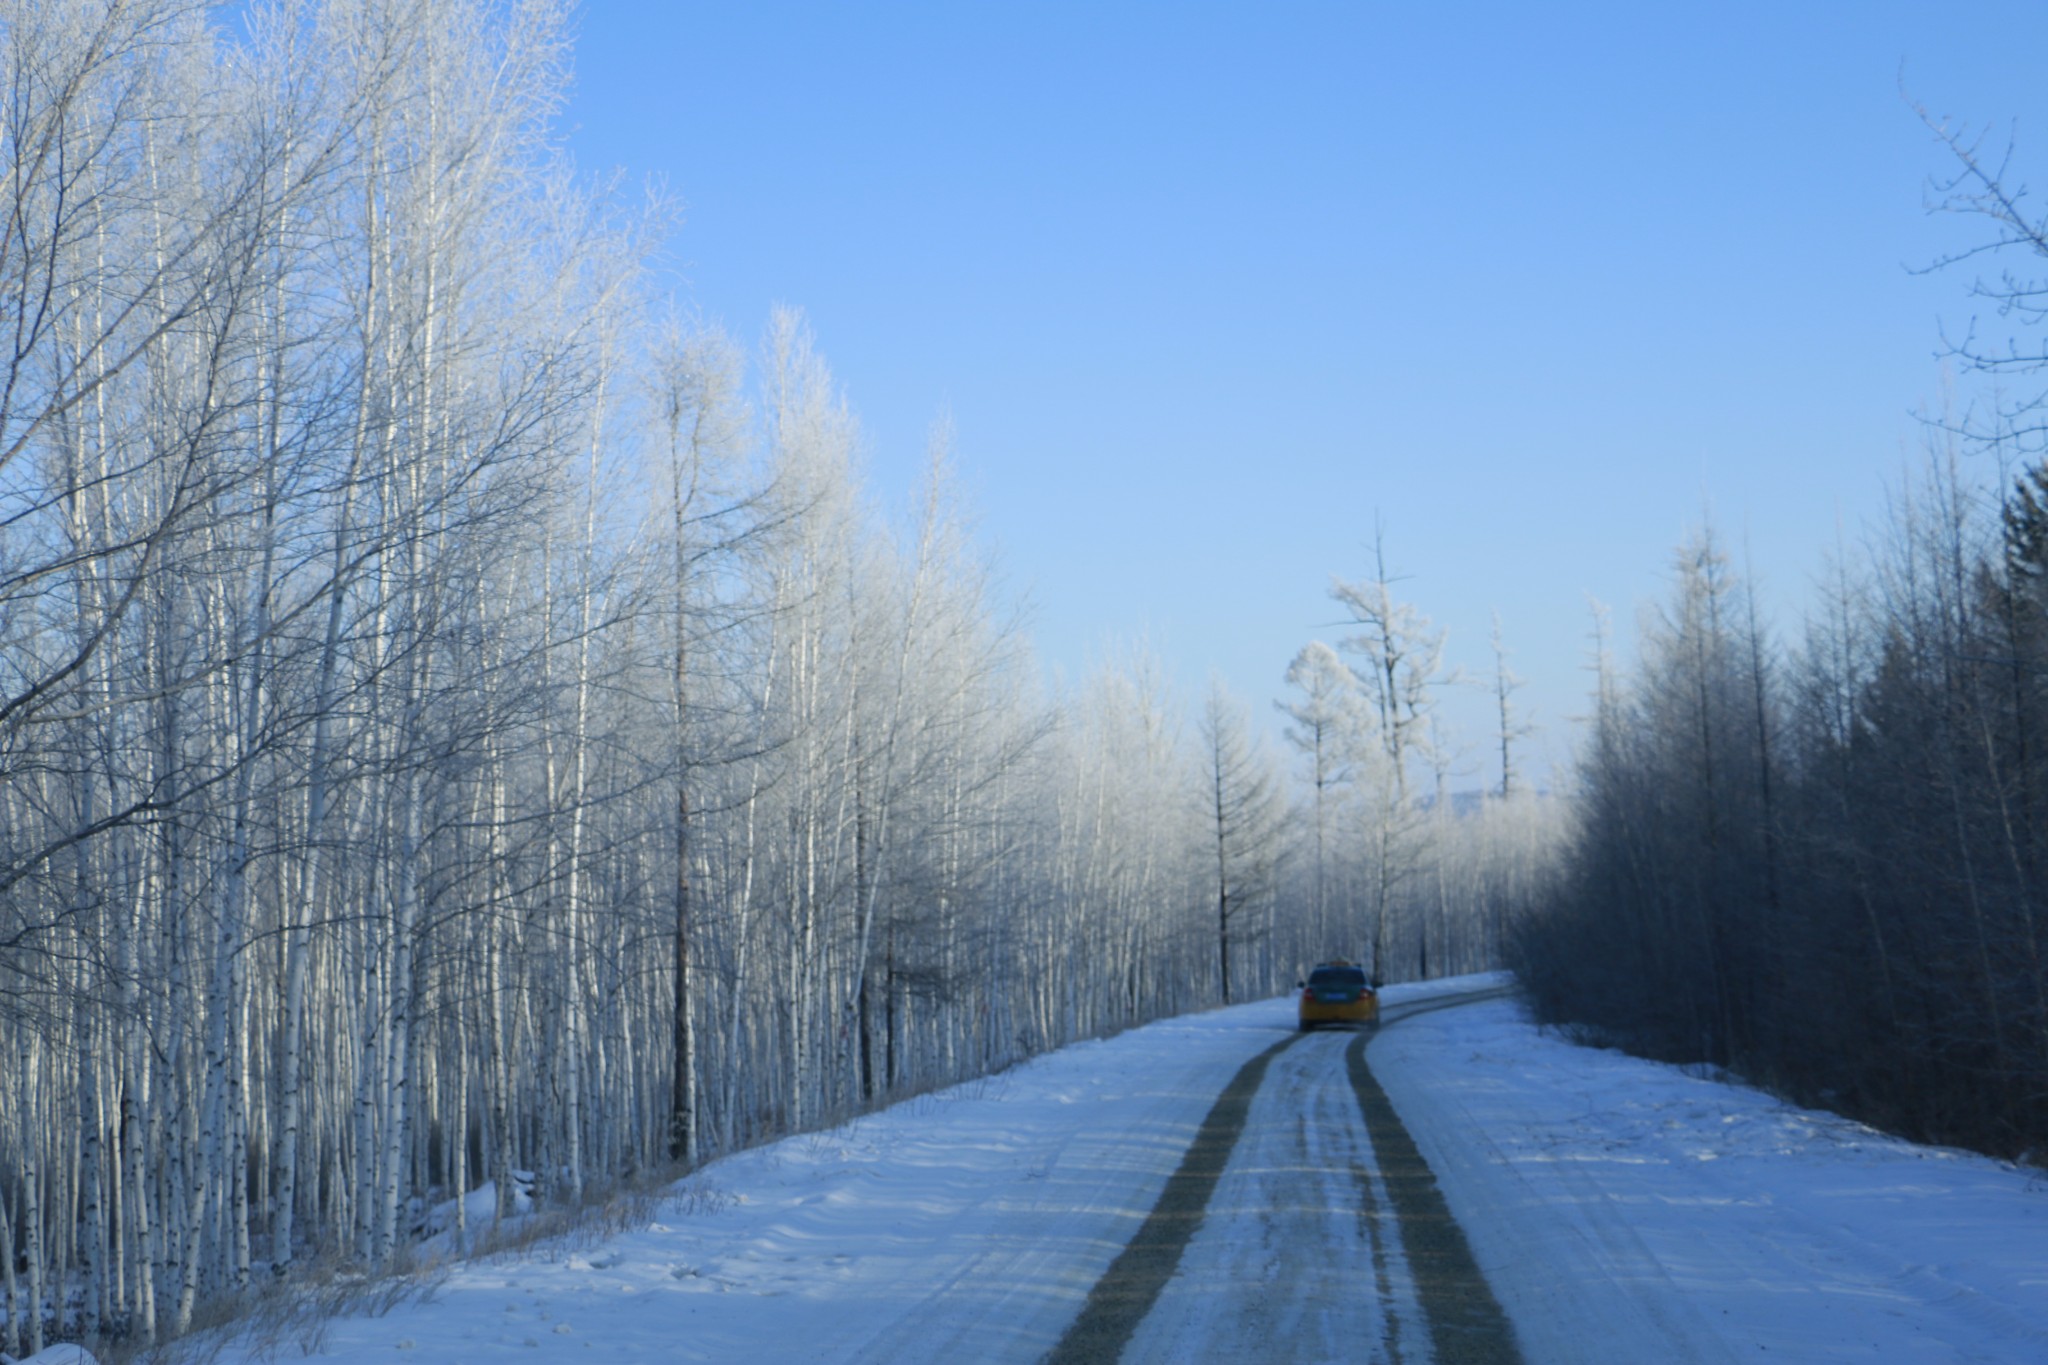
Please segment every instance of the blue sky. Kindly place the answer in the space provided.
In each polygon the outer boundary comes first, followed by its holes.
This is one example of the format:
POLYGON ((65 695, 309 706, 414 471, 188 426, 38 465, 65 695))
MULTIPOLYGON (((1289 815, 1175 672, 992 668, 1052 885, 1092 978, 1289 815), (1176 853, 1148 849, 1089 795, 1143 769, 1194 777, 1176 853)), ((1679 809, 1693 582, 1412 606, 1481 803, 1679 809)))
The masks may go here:
MULTIPOLYGON (((1586 695, 1587 597, 1609 603, 1625 642, 1639 607, 1661 597, 1672 548, 1706 508, 1752 563, 1788 632, 1838 531, 1854 543, 1924 439, 1912 412, 1940 400, 1939 325, 1968 321, 1967 275, 1914 276, 1905 269, 1978 239, 1970 223, 1925 214, 1925 184, 1942 157, 1899 93, 1901 83, 1936 113, 2019 136, 2021 167, 2048 167, 2038 54, 2048 49, 2048 4, 2025 3, 1606 4, 644 4, 585 0, 565 135, 581 166, 664 180, 683 208, 668 260, 685 303, 752 338, 776 302, 802 306, 866 431, 875 492, 900 502, 918 476, 929 422, 951 413, 962 476, 1047 667, 1075 678, 1114 640, 1145 639, 1192 701, 1213 670, 1264 714, 1300 644, 1333 633, 1328 576, 1367 574, 1376 516, 1407 595, 1449 632, 1450 659, 1485 672, 1489 614, 1496 609, 1553 759, 1586 695)), ((1470 785, 1495 780, 1477 691, 1446 706, 1464 736, 1470 785)))

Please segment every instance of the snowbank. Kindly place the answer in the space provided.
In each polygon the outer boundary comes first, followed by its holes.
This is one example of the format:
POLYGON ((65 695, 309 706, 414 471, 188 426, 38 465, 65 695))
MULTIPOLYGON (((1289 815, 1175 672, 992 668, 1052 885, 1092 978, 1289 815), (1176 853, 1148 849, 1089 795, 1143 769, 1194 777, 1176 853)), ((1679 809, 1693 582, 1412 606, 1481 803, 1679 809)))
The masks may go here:
POLYGON ((61 1344, 49 1347, 33 1355, 18 1359, 0 1351, 0 1365, 98 1365, 96 1358, 83 1347, 71 1344, 61 1344))

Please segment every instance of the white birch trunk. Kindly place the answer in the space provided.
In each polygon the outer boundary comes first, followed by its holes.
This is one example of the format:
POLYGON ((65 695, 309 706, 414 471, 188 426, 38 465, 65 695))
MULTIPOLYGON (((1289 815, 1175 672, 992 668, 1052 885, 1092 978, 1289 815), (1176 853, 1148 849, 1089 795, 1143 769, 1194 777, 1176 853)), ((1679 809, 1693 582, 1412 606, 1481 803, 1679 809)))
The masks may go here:
POLYGON ((0 1340, 7 1355, 19 1357, 29 1353, 23 1348, 22 1295, 17 1277, 14 1230, 8 1211, 9 1199, 5 1190, 0 1188, 0 1264, 0 1291, 4 1291, 5 1325, 0 1340))
MULTIPOLYGON (((45 1250, 42 1211, 42 1173, 36 1160, 37 1144, 30 1142, 24 1145, 21 1173, 22 1189, 22 1237, 27 1263, 27 1292, 23 1307, 27 1325, 27 1352, 32 1356, 42 1351, 45 1344, 45 1250)), ((21 1033, 24 1127, 47 1122, 49 1117, 42 1107, 37 1080, 38 1062, 27 1030, 21 1033)))

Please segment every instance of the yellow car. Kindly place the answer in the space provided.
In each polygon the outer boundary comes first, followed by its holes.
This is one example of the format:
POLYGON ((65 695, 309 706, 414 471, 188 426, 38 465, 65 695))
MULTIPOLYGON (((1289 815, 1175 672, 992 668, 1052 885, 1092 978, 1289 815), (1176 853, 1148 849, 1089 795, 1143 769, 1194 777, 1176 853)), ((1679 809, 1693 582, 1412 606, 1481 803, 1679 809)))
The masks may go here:
POLYGON ((1318 965, 1302 984, 1298 1007, 1299 1030, 1308 1031, 1321 1024, 1354 1023, 1373 1028, 1379 1023, 1379 1012, 1377 996, 1362 967, 1340 960, 1318 965))

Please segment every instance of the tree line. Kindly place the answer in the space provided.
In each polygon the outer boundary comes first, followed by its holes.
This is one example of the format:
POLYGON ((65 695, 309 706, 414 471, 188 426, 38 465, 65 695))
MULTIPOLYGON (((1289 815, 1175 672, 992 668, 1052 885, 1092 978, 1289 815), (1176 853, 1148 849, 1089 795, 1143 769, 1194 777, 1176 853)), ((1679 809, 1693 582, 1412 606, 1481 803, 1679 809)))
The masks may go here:
MULTIPOLYGON (((1929 457, 1862 552, 1838 554, 1796 639, 1775 640, 1716 534, 1702 529, 1676 553, 1670 599, 1645 622, 1641 660, 1628 678, 1617 674, 1598 629, 1595 713, 1578 775, 1574 827, 1538 913, 1517 927, 1513 956, 1542 1016, 1662 1059, 1720 1065, 1805 1102, 1835 1108, 1918 1140, 1961 1144, 2004 1155, 2038 1154, 2048 1126, 2048 710, 2048 481, 2039 402, 2014 381, 2043 369, 2039 344, 1991 340, 1973 328, 1950 349, 1956 369, 1997 379, 1984 402, 1931 419, 1929 457)), ((2048 234, 1976 142, 1928 120, 1957 170, 1937 187, 1936 204, 1993 228, 1980 253, 2008 261, 2004 275, 1976 286, 2011 321, 2037 323, 2048 234)))
MULTIPOLYGON (((934 429, 927 484, 909 512, 884 514, 862 489, 860 426, 798 313, 778 311, 755 348, 671 313, 647 264, 666 227, 660 207, 630 211, 571 171, 553 133, 571 50, 558 0, 258 0, 223 29, 211 6, 147 0, 5 0, 0 17, 0 1121, 0 1350, 33 1353, 54 1335, 151 1342, 186 1331, 202 1310, 324 1265, 393 1272, 429 1226, 464 1244, 527 1198, 572 1203, 613 1180, 680 1167, 1144 1019, 1279 990, 1310 962, 1365 942, 1393 976, 1483 964, 1529 866, 1533 836, 1512 822, 1466 822, 1499 856, 1451 858, 1451 806, 1408 790, 1424 706, 1334 670, 1290 714, 1314 757, 1312 822, 1293 816, 1287 767, 1220 692, 1192 727, 1142 660, 1110 665, 1068 695, 1048 696, 948 485, 950 433, 934 429), (456 1195, 493 1191, 488 1221, 456 1195)), ((1399 688, 1419 664, 1365 654, 1399 688)))
MULTIPOLYGON (((1562 830, 1562 805, 1525 778, 1515 754, 1534 728, 1514 705, 1522 681, 1512 671, 1497 618, 1491 639, 1495 668, 1489 678, 1473 679, 1444 663, 1446 632, 1396 593, 1381 536, 1374 541, 1372 574, 1355 580, 1333 575, 1328 594, 1346 634, 1305 645, 1286 669, 1283 737, 1295 760, 1296 792, 1285 861, 1285 899, 1294 906, 1293 957, 1309 963, 1338 957, 1363 964, 1375 981, 1398 982, 1480 971, 1502 966, 1507 930, 1533 904, 1550 851, 1562 830), (1491 694, 1498 723, 1487 747, 1499 756, 1497 784, 1475 789, 1472 757, 1444 720, 1439 706, 1450 690, 1477 686, 1491 694)), ((1205 737, 1218 727, 1205 717, 1205 737)))

